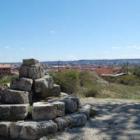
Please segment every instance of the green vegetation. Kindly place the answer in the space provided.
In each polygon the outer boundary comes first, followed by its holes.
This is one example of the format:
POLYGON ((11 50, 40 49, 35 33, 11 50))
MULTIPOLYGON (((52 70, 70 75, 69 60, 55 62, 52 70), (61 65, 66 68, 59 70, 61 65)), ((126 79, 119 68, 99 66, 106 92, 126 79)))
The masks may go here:
POLYGON ((55 83, 60 85, 62 90, 62 92, 70 93, 74 93, 81 97, 87 97, 106 98, 114 98, 133 99, 140 99, 140 79, 135 75, 125 75, 116 79, 110 79, 113 81, 109 82, 108 82, 99 77, 98 75, 93 72, 85 71, 79 72, 71 71, 67 71, 65 72, 53 73, 52 71, 51 75, 53 76, 55 83), (111 82, 116 82, 114 83, 111 82))

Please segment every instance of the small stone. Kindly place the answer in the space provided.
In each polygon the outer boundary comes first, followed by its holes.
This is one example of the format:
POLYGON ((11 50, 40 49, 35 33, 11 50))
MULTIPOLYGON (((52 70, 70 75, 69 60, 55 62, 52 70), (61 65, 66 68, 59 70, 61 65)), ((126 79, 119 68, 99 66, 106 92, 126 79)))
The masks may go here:
POLYGON ((0 122, 0 136, 8 137, 10 133, 9 131, 11 122, 0 122))
POLYGON ((54 105, 50 103, 46 102, 36 102, 38 103, 34 103, 33 106, 32 118, 35 120, 48 120, 53 119, 58 115, 57 110, 57 106, 54 105))
POLYGON ((60 95, 61 97, 65 97, 69 95, 68 94, 63 92, 61 92, 60 95))
POLYGON ((19 120, 23 120, 27 117, 29 108, 29 104, 21 104, 11 105, 3 104, 5 105, 0 105, 0 120, 5 120, 9 121, 10 119, 10 121, 19 120))
POLYGON ((18 90, 27 91, 31 91, 33 82, 33 80, 28 78, 12 78, 11 83, 11 87, 10 85, 11 89, 18 90))
POLYGON ((25 104, 29 103, 30 94, 29 96, 30 93, 26 91, 22 91, 9 89, 6 89, 2 91, 1 98, 1 102, 5 104, 25 104))

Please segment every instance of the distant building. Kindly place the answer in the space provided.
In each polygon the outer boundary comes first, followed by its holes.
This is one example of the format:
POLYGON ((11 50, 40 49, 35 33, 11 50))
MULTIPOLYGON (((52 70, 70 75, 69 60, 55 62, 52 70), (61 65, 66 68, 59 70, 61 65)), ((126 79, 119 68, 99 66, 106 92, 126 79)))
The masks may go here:
POLYGON ((0 64, 0 77, 6 75, 11 74, 11 65, 9 64, 0 64))

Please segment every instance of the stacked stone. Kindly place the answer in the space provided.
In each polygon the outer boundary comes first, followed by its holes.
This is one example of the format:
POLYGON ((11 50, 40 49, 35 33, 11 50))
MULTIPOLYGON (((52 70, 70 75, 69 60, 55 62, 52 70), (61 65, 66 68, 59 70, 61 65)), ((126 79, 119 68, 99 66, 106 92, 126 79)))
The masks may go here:
POLYGON ((20 68, 19 74, 19 78, 13 78, 11 81, 11 85, 9 89, 3 90, 1 95, 0 114, 0 120, 4 121, 0 123, 0 136, 11 137, 9 138, 28 139, 33 140, 38 139, 49 134, 64 130, 65 128, 69 127, 84 126, 92 110, 91 106, 79 108, 80 104, 78 96, 72 95, 68 95, 62 98, 57 98, 49 100, 45 102, 33 102, 33 97, 39 98, 43 99, 49 96, 59 96, 61 92, 60 86, 53 83, 53 80, 51 76, 43 74, 43 70, 38 61, 34 59, 23 60, 23 63, 20 68), (29 111, 33 116, 29 119, 28 117, 29 111))

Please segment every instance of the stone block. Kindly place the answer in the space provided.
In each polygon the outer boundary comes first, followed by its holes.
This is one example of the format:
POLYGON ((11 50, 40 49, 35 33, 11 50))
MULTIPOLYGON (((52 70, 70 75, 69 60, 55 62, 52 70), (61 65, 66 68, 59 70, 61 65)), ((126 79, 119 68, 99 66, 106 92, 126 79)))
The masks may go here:
POLYGON ((32 118, 35 120, 47 120, 54 119, 57 115, 57 107, 50 103, 46 102, 36 102, 38 103, 34 103, 33 106, 32 118))
POLYGON ((40 64, 38 60, 34 59, 23 59, 23 65, 27 66, 38 65, 40 64))
POLYGON ((44 75, 43 70, 41 66, 30 66, 32 67, 28 67, 27 71, 28 73, 28 77, 26 78, 34 79, 38 79, 43 77, 44 75))
POLYGON ((11 83, 11 87, 10 85, 11 89, 26 91, 31 91, 33 82, 33 80, 28 78, 12 78, 11 83))
POLYGON ((5 105, 0 105, 0 120, 14 121, 15 120, 23 120, 27 117, 29 109, 29 104, 23 104, 9 105, 3 104, 5 105))
POLYGON ((33 140, 38 139, 49 134, 52 134, 57 132, 58 128, 56 123, 55 123, 51 120, 49 121, 43 121, 37 122, 33 121, 27 122, 16 122, 11 125, 10 132, 12 133, 10 133, 12 138, 17 138, 26 139, 33 140))
POLYGON ((1 98, 1 102, 5 104, 25 104, 29 103, 29 97, 31 93, 30 93, 26 91, 22 91, 9 89, 6 89, 2 91, 1 98))
POLYGON ((0 136, 8 137, 10 133, 9 130, 10 130, 10 126, 11 122, 0 122, 0 136))
POLYGON ((35 91, 37 94, 37 96, 42 97, 44 98, 49 96, 53 96, 53 78, 51 76, 47 75, 47 76, 42 77, 44 78, 36 79, 35 81, 34 88, 35 86, 35 91))
POLYGON ((60 117, 65 115, 65 103, 57 101, 51 103, 53 104, 53 105, 57 107, 56 117, 60 117))
POLYGON ((61 93, 61 89, 59 85, 55 84, 54 83, 53 90, 53 95, 55 96, 59 96, 61 93))
POLYGON ((87 120, 87 118, 85 114, 81 113, 76 113, 68 115, 67 115, 63 117, 55 118, 54 122, 57 124, 58 128, 58 130, 63 131, 61 130, 65 130, 65 128, 70 127, 75 127, 84 126, 86 124, 87 120))
POLYGON ((72 113, 76 111, 77 111, 78 107, 77 102, 74 100, 68 98, 65 98, 61 100, 65 103, 65 109, 66 115, 68 113, 72 113))
POLYGON ((21 65, 19 71, 19 77, 22 78, 23 77, 28 78, 28 66, 21 65))

